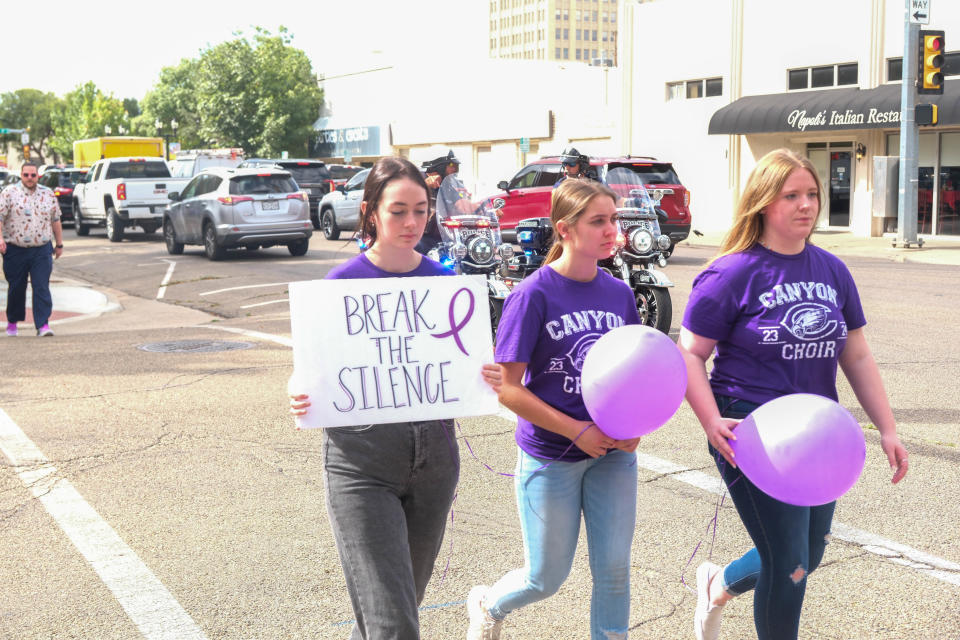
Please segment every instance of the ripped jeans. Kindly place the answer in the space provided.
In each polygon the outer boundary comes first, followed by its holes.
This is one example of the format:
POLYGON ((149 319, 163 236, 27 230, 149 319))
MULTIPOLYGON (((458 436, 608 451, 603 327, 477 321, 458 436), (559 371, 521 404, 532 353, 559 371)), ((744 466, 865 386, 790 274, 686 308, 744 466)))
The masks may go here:
MULTIPOLYGON (((724 589, 733 596, 754 589, 754 617, 758 640, 788 640, 797 638, 807 576, 819 566, 827 543, 836 502, 814 507, 793 506, 774 499, 759 489, 742 474, 739 468, 732 468, 711 445, 710 451, 726 484, 737 511, 755 546, 749 552, 725 566, 722 576, 724 589)), ((729 418, 745 418, 758 404, 715 393, 721 416, 729 418)))

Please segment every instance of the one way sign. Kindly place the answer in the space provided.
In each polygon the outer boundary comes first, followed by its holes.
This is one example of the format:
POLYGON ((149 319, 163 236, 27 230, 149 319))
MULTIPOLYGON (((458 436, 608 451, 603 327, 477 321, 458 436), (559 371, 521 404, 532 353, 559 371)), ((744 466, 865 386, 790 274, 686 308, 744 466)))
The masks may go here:
POLYGON ((929 21, 930 4, 931 0, 910 0, 909 18, 911 23, 928 25, 929 21))

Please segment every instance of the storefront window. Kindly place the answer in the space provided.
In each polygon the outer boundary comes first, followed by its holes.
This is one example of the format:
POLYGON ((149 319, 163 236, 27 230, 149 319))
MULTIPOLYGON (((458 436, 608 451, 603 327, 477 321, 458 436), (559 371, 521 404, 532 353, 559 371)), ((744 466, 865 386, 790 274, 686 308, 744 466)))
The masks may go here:
POLYGON ((960 133, 944 133, 941 138, 939 200, 937 223, 937 234, 960 234, 960 189, 960 133))

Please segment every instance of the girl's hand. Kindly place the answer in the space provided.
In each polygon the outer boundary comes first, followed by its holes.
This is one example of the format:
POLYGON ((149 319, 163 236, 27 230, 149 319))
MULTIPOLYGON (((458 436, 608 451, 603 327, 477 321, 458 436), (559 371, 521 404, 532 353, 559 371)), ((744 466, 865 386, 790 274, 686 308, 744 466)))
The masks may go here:
POLYGON ((482 376, 485 382, 487 382, 495 392, 499 394, 503 383, 501 367, 497 364, 486 364, 482 365, 482 376))
POLYGON ((603 433, 595 423, 587 421, 579 421, 579 428, 582 430, 586 428, 574 441, 575 445, 592 458, 596 458, 606 454, 607 450, 614 447, 616 441, 603 433))
POLYGON ((891 481, 894 484, 898 483, 906 474, 908 470, 908 453, 896 434, 881 436, 881 446, 888 459, 890 465, 895 471, 891 481))
POLYGON ((305 394, 297 395, 291 395, 289 396, 290 400, 290 414, 294 416, 302 416, 306 414, 306 409, 312 405, 308 400, 309 396, 305 394))
POLYGON ((629 453, 633 453, 637 448, 641 438, 637 436, 637 438, 628 439, 624 440, 616 440, 612 448, 619 449, 629 453))
POLYGON ((734 453, 728 441, 729 439, 736 440, 733 430, 740 421, 736 419, 726 418, 721 417, 712 423, 707 425, 702 425, 711 445, 720 452, 724 458, 733 468, 737 468, 734 458, 734 453))

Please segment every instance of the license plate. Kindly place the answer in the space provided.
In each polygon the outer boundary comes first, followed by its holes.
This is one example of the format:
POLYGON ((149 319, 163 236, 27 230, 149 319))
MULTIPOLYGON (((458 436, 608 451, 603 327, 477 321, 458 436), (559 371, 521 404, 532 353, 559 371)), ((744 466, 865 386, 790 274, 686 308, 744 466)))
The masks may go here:
POLYGON ((268 200, 262 202, 262 210, 279 210, 279 202, 277 201, 268 200))

